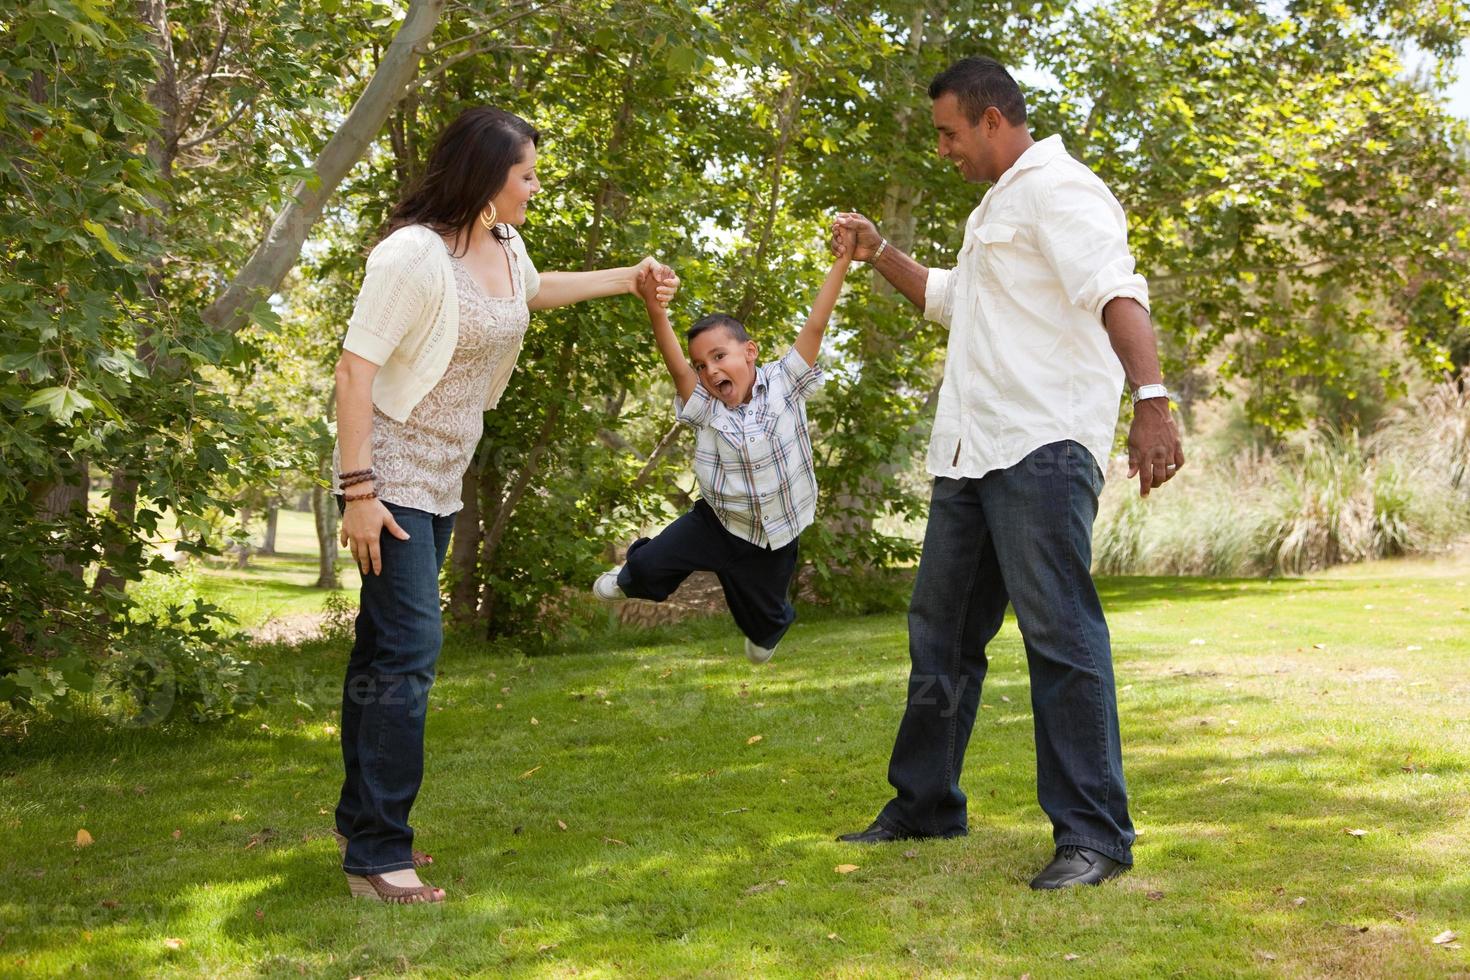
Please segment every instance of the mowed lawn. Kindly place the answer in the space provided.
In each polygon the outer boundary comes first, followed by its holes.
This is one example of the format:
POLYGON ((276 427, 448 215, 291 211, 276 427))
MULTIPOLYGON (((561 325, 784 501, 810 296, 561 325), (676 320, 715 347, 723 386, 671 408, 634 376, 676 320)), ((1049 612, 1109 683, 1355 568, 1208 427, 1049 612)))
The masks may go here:
MULTIPOLYGON (((0 747, 0 974, 355 976, 389 975, 644 976, 1470 976, 1470 790, 1470 560, 1387 562, 1286 581, 1112 579, 1101 582, 1116 649, 1127 773, 1140 836, 1134 873, 1099 889, 1038 895, 1025 882, 1051 855, 1049 828, 1037 807, 1024 653, 1012 623, 997 641, 963 781, 972 805, 968 839, 868 848, 835 844, 833 835, 864 826, 886 798, 886 758, 901 710, 906 664, 905 617, 832 618, 808 611, 766 669, 746 665, 734 627, 718 619, 676 631, 588 641, 549 657, 494 656, 466 637, 447 646, 428 727, 429 777, 415 813, 420 843, 438 858, 425 877, 450 893, 443 906, 399 908, 349 900, 328 832, 339 777, 334 708, 287 705, 215 728, 127 731, 44 725, 0 747)), ((276 676, 301 678, 329 702, 345 651, 320 644, 265 652, 276 676)))

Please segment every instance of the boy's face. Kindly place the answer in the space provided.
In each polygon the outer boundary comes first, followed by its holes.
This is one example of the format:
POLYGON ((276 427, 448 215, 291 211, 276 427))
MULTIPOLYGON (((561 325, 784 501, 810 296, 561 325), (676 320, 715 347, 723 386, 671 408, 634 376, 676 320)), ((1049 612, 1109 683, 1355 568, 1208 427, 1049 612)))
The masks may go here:
POLYGON ((754 341, 738 341, 727 328, 717 327, 698 334, 689 344, 690 359, 700 381, 708 391, 728 407, 735 407, 749 401, 753 388, 757 350, 754 341))

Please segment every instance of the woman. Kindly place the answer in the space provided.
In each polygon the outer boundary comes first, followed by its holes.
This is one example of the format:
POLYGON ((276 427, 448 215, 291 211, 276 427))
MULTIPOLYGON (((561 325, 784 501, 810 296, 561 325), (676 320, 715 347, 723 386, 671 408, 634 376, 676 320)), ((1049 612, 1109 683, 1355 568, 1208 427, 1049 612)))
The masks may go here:
POLYGON ((660 283, 659 299, 666 304, 679 284, 672 272, 649 257, 633 267, 578 273, 537 271, 515 229, 525 221, 528 202, 541 188, 535 172, 539 133, 521 118, 489 106, 464 111, 438 138, 423 178, 390 215, 390 233, 373 249, 336 370, 338 434, 334 488, 343 497, 342 535, 362 573, 361 606, 344 688, 341 734, 346 773, 336 814, 336 830, 352 895, 399 903, 443 901, 444 891, 422 884, 415 869, 432 860, 414 851, 408 817, 422 779, 424 719, 442 637, 438 580, 461 499, 462 479, 481 435, 484 411, 495 407, 510 377, 531 311, 631 292, 650 274, 660 283))

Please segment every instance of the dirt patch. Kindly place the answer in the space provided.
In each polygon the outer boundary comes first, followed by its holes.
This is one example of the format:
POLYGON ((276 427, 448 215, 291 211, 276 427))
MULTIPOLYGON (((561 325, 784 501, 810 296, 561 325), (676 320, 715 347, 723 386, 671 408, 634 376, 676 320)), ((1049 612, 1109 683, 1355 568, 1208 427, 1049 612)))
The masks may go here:
POLYGON ((265 623, 246 632, 251 642, 261 644, 278 644, 295 645, 320 637, 331 614, 326 612, 318 613, 301 613, 269 620, 265 623))

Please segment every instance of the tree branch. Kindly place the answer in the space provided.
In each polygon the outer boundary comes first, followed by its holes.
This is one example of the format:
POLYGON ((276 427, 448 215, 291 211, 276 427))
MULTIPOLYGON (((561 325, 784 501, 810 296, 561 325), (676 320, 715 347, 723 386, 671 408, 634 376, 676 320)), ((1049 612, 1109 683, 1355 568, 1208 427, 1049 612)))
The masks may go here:
POLYGON ((274 293, 296 261, 306 237, 334 191, 377 136, 417 72, 418 65, 447 0, 412 0, 403 22, 373 76, 345 120, 323 148, 314 165, 312 179, 300 181, 254 254, 222 295, 204 311, 203 318, 212 325, 234 331, 246 323, 246 308, 274 293))

